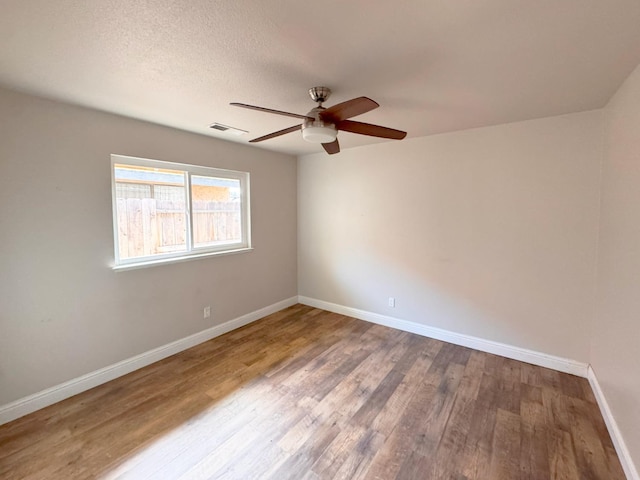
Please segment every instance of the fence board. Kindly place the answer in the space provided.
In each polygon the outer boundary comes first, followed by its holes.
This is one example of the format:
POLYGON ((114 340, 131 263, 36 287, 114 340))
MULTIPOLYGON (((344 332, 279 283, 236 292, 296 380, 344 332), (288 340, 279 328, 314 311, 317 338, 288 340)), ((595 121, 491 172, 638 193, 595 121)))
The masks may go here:
POLYGON ((129 247, 130 257, 136 257, 144 255, 143 234, 142 215, 141 200, 136 198, 127 198, 127 212, 129 239, 129 247))
POLYGON ((126 206, 126 199, 116 199, 116 211, 118 231, 118 247, 120 258, 129 258, 128 237, 128 224, 126 206))

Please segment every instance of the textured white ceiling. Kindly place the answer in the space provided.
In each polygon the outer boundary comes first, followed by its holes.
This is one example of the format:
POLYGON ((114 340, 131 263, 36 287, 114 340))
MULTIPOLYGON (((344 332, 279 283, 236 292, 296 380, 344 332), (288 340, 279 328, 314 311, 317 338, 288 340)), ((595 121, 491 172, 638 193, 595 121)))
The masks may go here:
MULTIPOLYGON (((397 3, 386 0, 234 0, 135 1, 129 0, 1 0, 0 5, 0 84, 19 90, 239 142, 296 124, 294 119, 228 106, 232 100, 304 114, 315 105, 306 94, 309 87, 325 84, 334 92, 325 107, 363 94, 377 101, 382 107, 354 119, 401 129, 412 137, 592 109, 602 107, 640 60, 640 0, 403 0, 397 3), (251 131, 238 139, 206 128, 214 121, 251 131)), ((258 144, 262 147, 297 154, 321 151, 321 146, 305 143, 298 132, 258 144)), ((339 138, 342 149, 381 141, 341 131, 339 138)))

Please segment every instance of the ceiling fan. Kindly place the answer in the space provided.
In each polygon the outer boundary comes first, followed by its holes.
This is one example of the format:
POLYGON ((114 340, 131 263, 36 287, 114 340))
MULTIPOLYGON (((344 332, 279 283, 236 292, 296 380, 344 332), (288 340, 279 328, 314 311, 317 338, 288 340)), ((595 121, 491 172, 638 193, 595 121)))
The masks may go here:
POLYGON ((332 92, 328 87, 314 87, 309 90, 310 98, 319 104, 305 115, 296 114, 272 109, 235 102, 230 105, 302 119, 303 123, 250 140, 250 143, 260 142, 302 129, 303 140, 313 143, 321 143, 328 154, 337 154, 340 150, 337 135, 338 131, 343 131, 376 137, 401 140, 407 136, 406 132, 386 127, 355 121, 347 119, 366 113, 376 108, 380 105, 367 97, 359 97, 338 104, 328 108, 322 106, 332 92))

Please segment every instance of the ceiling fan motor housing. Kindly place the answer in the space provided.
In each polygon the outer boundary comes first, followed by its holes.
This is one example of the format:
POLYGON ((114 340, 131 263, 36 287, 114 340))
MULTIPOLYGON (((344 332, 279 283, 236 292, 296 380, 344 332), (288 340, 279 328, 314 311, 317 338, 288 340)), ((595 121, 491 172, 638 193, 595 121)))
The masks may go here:
POLYGON ((307 116, 313 118, 313 121, 309 118, 305 119, 302 125, 302 135, 304 140, 313 143, 330 143, 336 140, 337 134, 337 129, 334 123, 326 122, 320 117, 320 113, 326 108, 319 106, 308 112, 307 116))

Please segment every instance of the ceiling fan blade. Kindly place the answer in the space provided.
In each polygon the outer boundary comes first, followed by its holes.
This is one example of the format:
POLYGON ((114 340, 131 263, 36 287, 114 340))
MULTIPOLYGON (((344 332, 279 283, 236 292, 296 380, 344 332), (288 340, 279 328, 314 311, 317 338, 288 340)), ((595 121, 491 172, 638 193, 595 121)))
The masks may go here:
POLYGON ((328 108, 320 113, 320 116, 324 119, 331 120, 335 123, 370 111, 380 106, 379 104, 372 100, 366 97, 359 97, 338 104, 328 108))
POLYGON ((407 132, 376 125, 361 122, 346 120, 344 120, 336 124, 337 129, 339 130, 376 137, 394 139, 400 140, 406 137, 407 132))
POLYGON ((303 115, 287 112, 272 109, 256 106, 241 103, 233 102, 230 105, 239 107, 244 108, 266 112, 266 113, 270 113, 287 116, 301 119, 305 119, 309 118, 309 119, 313 120, 313 117, 309 117, 305 115, 303 115))
POLYGON ((332 142, 328 143, 324 143, 322 144, 325 150, 328 154, 335 154, 340 152, 340 149, 339 144, 337 139, 332 142))
POLYGON ((270 134, 250 140, 249 143, 254 143, 259 142, 280 136, 289 133, 296 131, 301 129, 302 125, 297 125, 278 131, 274 132, 270 134))

